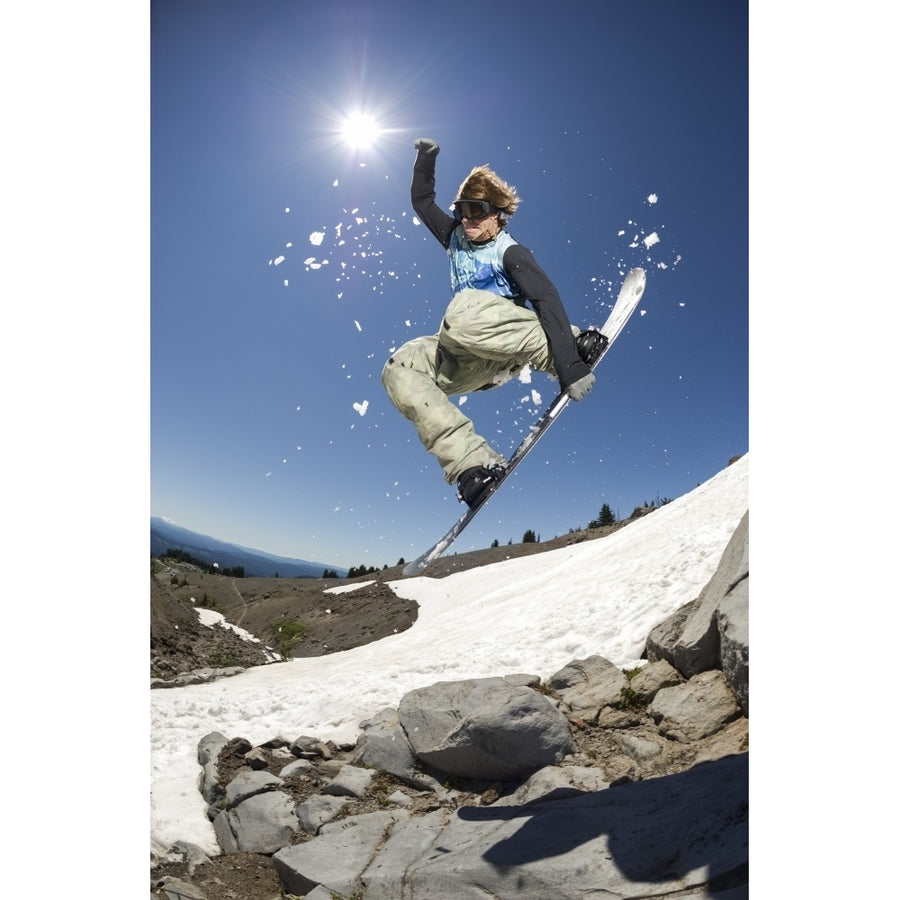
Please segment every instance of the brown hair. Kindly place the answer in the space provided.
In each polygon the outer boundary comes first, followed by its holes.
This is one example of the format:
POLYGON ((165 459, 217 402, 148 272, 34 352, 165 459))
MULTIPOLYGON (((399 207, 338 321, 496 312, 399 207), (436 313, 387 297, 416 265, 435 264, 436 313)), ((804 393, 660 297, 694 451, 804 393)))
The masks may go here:
POLYGON ((512 216, 516 211, 521 200, 514 187, 502 179, 487 165, 474 167, 461 185, 457 193, 457 199, 486 200, 501 211, 500 222, 501 227, 507 223, 506 216, 512 216))

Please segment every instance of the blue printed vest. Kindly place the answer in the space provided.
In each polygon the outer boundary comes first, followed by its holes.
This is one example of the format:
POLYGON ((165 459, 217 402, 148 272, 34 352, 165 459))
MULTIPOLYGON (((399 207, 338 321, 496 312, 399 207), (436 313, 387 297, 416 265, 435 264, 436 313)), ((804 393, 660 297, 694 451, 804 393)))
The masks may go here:
POLYGON ((453 230, 447 252, 450 264, 451 297, 464 289, 471 288, 490 291, 515 301, 522 298, 518 289, 508 277, 503 267, 503 256, 508 247, 517 243, 506 231, 501 230, 495 239, 485 244, 474 244, 466 238, 462 225, 453 230))

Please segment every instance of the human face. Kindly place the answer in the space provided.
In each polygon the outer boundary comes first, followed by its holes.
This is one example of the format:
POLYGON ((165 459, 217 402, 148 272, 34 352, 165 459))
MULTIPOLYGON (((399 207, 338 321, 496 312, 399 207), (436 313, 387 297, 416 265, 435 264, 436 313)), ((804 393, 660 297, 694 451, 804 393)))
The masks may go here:
POLYGON ((493 239, 499 231, 499 212, 488 213, 486 209, 496 209, 488 204, 484 204, 484 208, 480 208, 474 204, 463 201, 459 203, 460 219, 467 238, 474 242, 483 242, 493 239), (462 213, 473 212, 471 216, 462 213))

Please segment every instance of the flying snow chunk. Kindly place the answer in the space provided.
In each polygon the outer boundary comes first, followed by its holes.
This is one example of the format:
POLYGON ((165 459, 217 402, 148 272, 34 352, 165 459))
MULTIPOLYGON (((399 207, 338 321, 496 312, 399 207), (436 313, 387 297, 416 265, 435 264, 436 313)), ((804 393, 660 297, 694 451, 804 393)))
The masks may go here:
POLYGON ((647 202, 651 204, 654 204, 658 202, 658 197, 656 194, 652 194, 647 197, 647 202))
POLYGON ((649 235, 642 240, 646 248, 648 249, 658 243, 660 239, 659 240, 658 233, 654 232, 649 235))
POLYGON ((358 332, 362 332, 362 328, 360 324, 357 320, 354 320, 354 324, 358 332))
POLYGON ((365 416, 369 404, 368 399, 362 403, 353 403, 353 407, 356 412, 361 416, 365 416))
POLYGON ((286 258, 282 255, 275 258, 273 262, 277 266, 281 264, 285 259, 286 258))
POLYGON ((320 246, 325 236, 324 232, 312 232, 309 236, 309 241, 312 245, 316 246, 320 246))

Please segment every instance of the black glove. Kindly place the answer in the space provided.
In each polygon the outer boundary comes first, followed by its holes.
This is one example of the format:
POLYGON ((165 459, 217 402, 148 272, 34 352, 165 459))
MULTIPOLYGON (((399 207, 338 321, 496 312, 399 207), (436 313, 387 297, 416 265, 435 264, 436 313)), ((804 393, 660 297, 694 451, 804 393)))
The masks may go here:
POLYGON ((418 150, 425 153, 436 155, 438 154, 440 149, 438 144, 433 140, 429 138, 418 138, 414 143, 414 147, 418 150))

